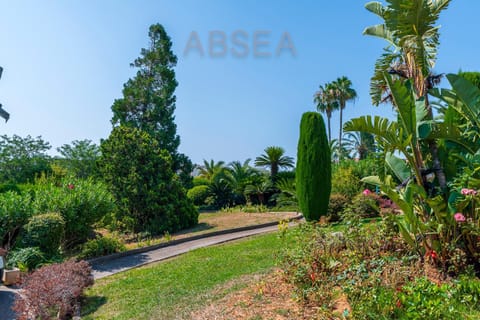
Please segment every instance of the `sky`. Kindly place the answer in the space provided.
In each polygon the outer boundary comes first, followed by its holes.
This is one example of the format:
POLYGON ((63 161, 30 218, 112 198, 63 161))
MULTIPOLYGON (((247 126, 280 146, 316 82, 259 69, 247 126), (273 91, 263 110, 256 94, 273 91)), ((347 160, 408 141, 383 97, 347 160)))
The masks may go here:
MULTIPOLYGON (((313 95, 320 85, 342 76, 350 78, 359 98, 344 111, 344 120, 364 115, 393 116, 390 106, 373 107, 370 102, 369 81, 376 61, 386 44, 379 39, 363 36, 362 31, 367 26, 380 23, 378 18, 363 8, 366 1, 282 0, 174 0, 140 1, 128 0, 12 1, 0 0, 0 64, 4 69, 0 85, 0 103, 12 115, 8 123, 0 123, 0 134, 41 137, 52 145, 52 155, 57 147, 75 140, 88 139, 98 143, 110 134, 111 104, 121 96, 123 84, 136 73, 129 65, 138 57, 141 49, 148 46, 148 26, 161 22, 171 38, 178 63, 175 69, 178 83, 175 119, 181 140, 179 150, 189 156, 194 163, 201 163, 203 159, 228 162, 258 157, 267 146, 282 146, 289 156, 295 157, 301 116, 305 111, 314 111, 313 95)), ((476 35, 480 27, 480 0, 454 0, 438 22, 442 26, 438 59, 435 72, 480 71, 480 44, 476 35)), ((339 114, 332 115, 332 137, 338 137, 339 114)))

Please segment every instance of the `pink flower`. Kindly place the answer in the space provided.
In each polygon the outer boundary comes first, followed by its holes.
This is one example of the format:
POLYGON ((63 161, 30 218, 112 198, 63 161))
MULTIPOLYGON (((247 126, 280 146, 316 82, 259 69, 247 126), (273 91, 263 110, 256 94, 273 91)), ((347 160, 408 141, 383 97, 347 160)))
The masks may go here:
POLYGON ((454 219, 458 222, 465 222, 466 220, 465 216, 461 213, 458 213, 454 214, 454 219))
POLYGON ((367 196, 371 194, 372 192, 368 189, 364 189, 366 190, 363 190, 362 194, 365 196, 367 196))
POLYGON ((68 184, 67 187, 68 189, 72 190, 76 187, 72 184, 68 184))
POLYGON ((464 195, 476 195, 477 193, 477 191, 472 189, 464 188, 461 189, 461 194, 464 195))

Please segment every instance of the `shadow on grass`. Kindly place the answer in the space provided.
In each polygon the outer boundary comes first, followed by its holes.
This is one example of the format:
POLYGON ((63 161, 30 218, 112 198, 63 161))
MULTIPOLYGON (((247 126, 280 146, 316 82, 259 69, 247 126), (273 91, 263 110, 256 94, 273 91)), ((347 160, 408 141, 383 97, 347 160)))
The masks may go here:
POLYGON ((81 316, 86 316, 91 314, 98 310, 101 306, 105 304, 107 301, 106 297, 100 296, 87 296, 82 299, 81 316))
POLYGON ((190 233, 194 233, 203 231, 215 228, 215 226, 213 226, 207 223, 199 223, 199 224, 192 228, 186 229, 178 232, 173 235, 181 235, 190 233))

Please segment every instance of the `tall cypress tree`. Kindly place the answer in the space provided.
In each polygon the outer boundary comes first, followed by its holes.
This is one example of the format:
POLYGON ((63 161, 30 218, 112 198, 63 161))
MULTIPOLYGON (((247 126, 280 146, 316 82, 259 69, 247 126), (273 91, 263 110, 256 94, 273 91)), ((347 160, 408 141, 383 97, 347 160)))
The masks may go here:
POLYGON ((148 133, 157 141, 160 148, 166 150, 172 156, 173 170, 178 173, 183 183, 188 186, 191 180, 190 176, 193 166, 190 160, 185 155, 178 153, 178 147, 180 143, 180 139, 176 131, 175 116, 174 116, 176 97, 174 93, 178 83, 175 78, 174 68, 177 62, 177 58, 172 50, 172 41, 161 24, 155 24, 149 27, 149 36, 150 42, 149 47, 141 50, 140 56, 130 65, 138 69, 136 75, 124 84, 123 93, 123 98, 117 99, 112 106, 113 116, 111 121, 114 126, 126 126, 140 129, 148 133))
POLYGON ((304 216, 307 221, 318 220, 322 215, 326 215, 328 207, 331 189, 331 159, 330 150, 323 118, 319 113, 313 112, 308 112, 303 114, 300 126, 300 135, 298 144, 297 155, 296 182, 297 195, 300 208, 304 216))

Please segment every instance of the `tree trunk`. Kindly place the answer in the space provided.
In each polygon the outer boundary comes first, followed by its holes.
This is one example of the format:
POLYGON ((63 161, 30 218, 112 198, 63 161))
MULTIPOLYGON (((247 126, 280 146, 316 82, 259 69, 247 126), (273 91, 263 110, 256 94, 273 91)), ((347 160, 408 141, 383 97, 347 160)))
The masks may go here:
POLYGON ((339 149, 340 151, 339 153, 340 157, 340 161, 343 157, 342 138, 342 133, 343 127, 342 129, 343 123, 343 111, 344 105, 341 105, 340 108, 340 120, 339 137, 339 149))

